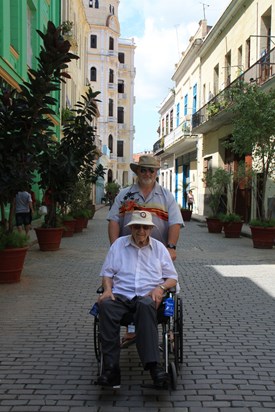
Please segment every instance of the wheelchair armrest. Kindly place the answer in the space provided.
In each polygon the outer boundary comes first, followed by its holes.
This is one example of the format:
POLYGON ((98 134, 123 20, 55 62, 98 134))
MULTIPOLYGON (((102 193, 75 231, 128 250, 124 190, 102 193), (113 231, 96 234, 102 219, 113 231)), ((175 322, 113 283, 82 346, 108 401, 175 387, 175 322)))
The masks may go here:
POLYGON ((103 286, 99 286, 101 287, 98 287, 97 292, 98 294, 102 294, 104 291, 104 290, 103 286))

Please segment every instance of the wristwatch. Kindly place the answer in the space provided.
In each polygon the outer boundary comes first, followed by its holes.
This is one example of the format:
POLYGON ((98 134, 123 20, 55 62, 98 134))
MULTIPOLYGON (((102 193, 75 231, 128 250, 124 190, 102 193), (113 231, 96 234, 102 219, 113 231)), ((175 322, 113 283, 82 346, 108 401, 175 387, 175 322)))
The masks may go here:
POLYGON ((172 243, 168 243, 167 246, 167 248, 176 250, 176 245, 172 243))

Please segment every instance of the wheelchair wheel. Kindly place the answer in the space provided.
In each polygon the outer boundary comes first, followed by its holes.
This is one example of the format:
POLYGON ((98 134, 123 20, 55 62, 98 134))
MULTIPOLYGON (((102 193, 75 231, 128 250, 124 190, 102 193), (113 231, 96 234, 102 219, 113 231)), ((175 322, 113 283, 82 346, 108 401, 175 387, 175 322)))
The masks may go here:
POLYGON ((95 355, 98 362, 102 361, 101 360, 100 340, 99 331, 99 319, 97 315, 94 319, 94 345, 95 355))
POLYGON ((175 322, 174 326, 175 330, 174 329, 175 341, 175 356, 177 367, 179 363, 183 363, 183 308, 182 299, 178 296, 176 300, 175 315, 175 322))
POLYGON ((170 362, 169 365, 168 371, 170 376, 171 386, 173 390, 176 390, 177 388, 177 372, 176 367, 174 362, 170 362))

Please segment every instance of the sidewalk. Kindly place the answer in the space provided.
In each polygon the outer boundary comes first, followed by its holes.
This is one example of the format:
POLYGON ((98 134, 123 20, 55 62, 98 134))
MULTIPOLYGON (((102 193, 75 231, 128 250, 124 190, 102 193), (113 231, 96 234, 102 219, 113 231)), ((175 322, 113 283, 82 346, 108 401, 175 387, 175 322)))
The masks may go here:
POLYGON ((20 283, 0 286, 0 412, 141 412, 227 412, 234 407, 234 412, 262 412, 267 409, 275 411, 275 392, 274 388, 275 370, 274 340, 275 334, 275 263, 274 250, 253 250, 251 238, 243 237, 236 239, 227 239, 221 234, 209 234, 205 223, 195 221, 187 222, 178 241, 176 266, 179 276, 183 309, 184 360, 179 374, 177 391, 160 391, 141 388, 141 383, 150 382, 149 373, 142 370, 135 346, 121 351, 122 387, 117 391, 93 385, 97 375, 97 364, 94 353, 93 330, 93 318, 89 313, 90 308, 97 298, 96 289, 100 283, 98 275, 109 246, 106 217, 109 208, 103 206, 96 212, 87 229, 71 238, 63 238, 60 250, 55 252, 41 252, 35 242, 28 252, 20 283))
MULTIPOLYGON (((248 224, 244 223, 242 227, 241 234, 243 236, 252 238, 251 237, 251 233, 250 226, 248 224)), ((206 217, 201 215, 199 215, 192 213, 192 220, 197 221, 202 223, 206 222, 206 217)))

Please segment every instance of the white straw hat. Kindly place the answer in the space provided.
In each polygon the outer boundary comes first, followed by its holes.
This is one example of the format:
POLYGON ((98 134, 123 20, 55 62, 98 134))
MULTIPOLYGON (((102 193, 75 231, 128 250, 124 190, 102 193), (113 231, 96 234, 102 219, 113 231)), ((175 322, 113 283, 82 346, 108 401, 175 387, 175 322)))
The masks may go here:
POLYGON ((130 226, 136 224, 151 226, 155 226, 152 220, 152 216, 150 212, 144 211, 135 211, 132 213, 131 220, 126 226, 130 226))

